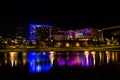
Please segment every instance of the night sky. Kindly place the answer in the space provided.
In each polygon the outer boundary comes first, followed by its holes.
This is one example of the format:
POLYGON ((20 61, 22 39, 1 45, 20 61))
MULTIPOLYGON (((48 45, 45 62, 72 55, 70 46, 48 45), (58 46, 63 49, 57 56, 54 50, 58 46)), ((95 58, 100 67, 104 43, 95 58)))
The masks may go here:
POLYGON ((112 26, 120 25, 120 19, 119 10, 115 9, 107 8, 96 8, 98 9, 92 8, 78 8, 74 9, 64 8, 0 8, 0 35, 9 35, 9 36, 13 35, 16 29, 16 27, 21 27, 26 28, 28 27, 30 23, 41 24, 46 24, 56 26, 63 28, 68 28, 85 27, 91 27, 102 28, 112 26))

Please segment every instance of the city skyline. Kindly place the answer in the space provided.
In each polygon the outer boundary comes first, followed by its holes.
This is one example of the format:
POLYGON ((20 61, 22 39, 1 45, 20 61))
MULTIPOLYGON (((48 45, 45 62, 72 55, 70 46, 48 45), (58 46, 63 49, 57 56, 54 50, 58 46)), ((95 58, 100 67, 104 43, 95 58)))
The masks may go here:
POLYGON ((82 27, 82 28, 86 27, 90 27, 101 28, 113 26, 119 26, 120 24, 120 19, 119 12, 117 10, 113 9, 103 9, 85 8, 70 9, 54 8, 0 8, 1 11, 0 16, 0 25, 1 23, 0 35, 4 34, 2 33, 9 34, 9 32, 12 36, 12 34, 16 29, 16 27, 21 27, 25 28, 29 27, 29 24, 44 24, 51 25, 63 28, 71 28, 82 27))

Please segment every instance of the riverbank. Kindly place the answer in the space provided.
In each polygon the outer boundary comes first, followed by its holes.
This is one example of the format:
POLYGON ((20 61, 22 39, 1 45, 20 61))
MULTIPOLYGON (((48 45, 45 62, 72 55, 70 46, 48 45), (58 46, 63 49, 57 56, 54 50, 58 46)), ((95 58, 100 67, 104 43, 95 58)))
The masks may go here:
POLYGON ((87 47, 89 48, 81 47, 70 47, 58 48, 44 47, 29 47, 31 46, 27 47, 15 48, 13 48, 15 47, 11 48, 0 49, 0 52, 15 52, 20 51, 24 52, 33 51, 120 51, 120 46, 113 46, 105 47, 107 46, 103 47, 87 47))

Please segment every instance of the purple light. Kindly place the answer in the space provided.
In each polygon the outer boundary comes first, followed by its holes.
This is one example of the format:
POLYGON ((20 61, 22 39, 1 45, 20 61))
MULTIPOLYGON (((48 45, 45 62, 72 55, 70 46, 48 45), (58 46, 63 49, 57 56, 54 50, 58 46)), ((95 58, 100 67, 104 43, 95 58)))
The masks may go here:
POLYGON ((72 57, 68 56, 67 58, 60 58, 62 57, 58 58, 58 66, 66 66, 64 65, 71 66, 77 66, 88 67, 92 65, 92 57, 89 52, 88 57, 85 55, 83 54, 85 53, 76 52, 72 52, 75 54, 70 56, 72 57))
POLYGON ((92 31, 88 28, 87 27, 84 31, 86 32, 84 33, 90 34, 91 32, 92 31))
POLYGON ((58 66, 65 66, 65 60, 61 58, 59 58, 58 61, 58 66))

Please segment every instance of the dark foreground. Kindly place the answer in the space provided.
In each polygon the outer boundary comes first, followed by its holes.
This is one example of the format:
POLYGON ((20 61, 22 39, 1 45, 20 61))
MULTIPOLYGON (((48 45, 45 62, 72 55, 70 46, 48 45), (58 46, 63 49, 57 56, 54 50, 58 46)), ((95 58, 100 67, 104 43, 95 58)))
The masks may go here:
POLYGON ((56 67, 48 72, 40 73, 33 74, 32 72, 31 75, 27 69, 26 70, 27 66, 24 66, 21 68, 22 67, 18 68, 20 67, 14 68, 9 67, 11 66, 3 66, 5 67, 1 66, 0 68, 2 68, 2 70, 0 72, 0 80, 54 80, 52 79, 57 80, 84 80, 82 79, 87 80, 119 80, 120 78, 120 65, 116 64, 118 65, 114 64, 106 64, 108 65, 96 66, 97 67, 93 66, 87 68, 77 67, 78 66, 70 67, 56 67))

